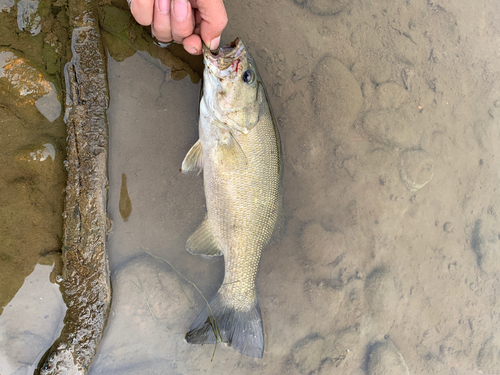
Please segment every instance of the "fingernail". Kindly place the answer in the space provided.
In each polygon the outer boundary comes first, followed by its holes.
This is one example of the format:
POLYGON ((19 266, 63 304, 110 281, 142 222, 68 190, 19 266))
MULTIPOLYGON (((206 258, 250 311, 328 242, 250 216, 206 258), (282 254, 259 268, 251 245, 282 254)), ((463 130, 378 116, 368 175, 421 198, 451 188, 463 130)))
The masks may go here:
POLYGON ((186 46, 188 45, 184 46, 185 50, 189 53, 191 54, 195 54, 199 52, 198 51, 195 47, 191 46, 186 46))
POLYGON ((210 43, 208 47, 209 47, 210 50, 214 50, 217 49, 220 42, 220 36, 215 38, 210 42, 210 43))
POLYGON ((170 9, 169 5, 170 5, 168 0, 159 0, 158 4, 160 12, 160 13, 165 14, 169 14, 170 9))
POLYGON ((188 14, 188 4, 186 0, 174 0, 173 3, 172 7, 173 9, 173 13, 175 17, 178 21, 184 21, 186 18, 188 14))

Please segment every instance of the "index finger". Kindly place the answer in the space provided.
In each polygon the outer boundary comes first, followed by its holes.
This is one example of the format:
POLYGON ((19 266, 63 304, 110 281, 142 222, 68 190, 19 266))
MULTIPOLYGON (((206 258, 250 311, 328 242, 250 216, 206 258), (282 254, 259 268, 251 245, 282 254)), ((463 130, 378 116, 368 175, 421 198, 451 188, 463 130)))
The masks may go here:
POLYGON ((154 0, 129 0, 129 4, 130 10, 132 14, 138 23, 144 26, 151 25, 153 18, 153 12, 154 0))
POLYGON ((204 43, 211 49, 216 49, 218 46, 221 34, 228 22, 227 14, 222 0, 191 0, 192 8, 197 8, 201 17, 200 30, 200 35, 204 43))

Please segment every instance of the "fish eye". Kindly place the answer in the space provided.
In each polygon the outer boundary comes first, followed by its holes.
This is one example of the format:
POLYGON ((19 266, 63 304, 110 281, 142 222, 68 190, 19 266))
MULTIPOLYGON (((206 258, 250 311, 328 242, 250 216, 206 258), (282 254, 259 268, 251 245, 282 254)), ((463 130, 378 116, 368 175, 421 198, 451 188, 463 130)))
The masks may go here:
POLYGON ((246 70, 243 74, 242 78, 244 82, 244 83, 249 84, 253 83, 255 77, 254 73, 250 70, 246 70))

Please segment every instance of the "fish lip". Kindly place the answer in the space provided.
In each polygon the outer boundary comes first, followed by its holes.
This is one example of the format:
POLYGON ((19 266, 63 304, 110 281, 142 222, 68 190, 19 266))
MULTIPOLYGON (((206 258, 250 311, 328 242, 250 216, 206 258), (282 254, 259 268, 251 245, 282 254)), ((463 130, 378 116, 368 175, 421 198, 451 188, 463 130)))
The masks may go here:
POLYGON ((234 40, 234 41, 223 47, 221 47, 216 50, 211 51, 204 43, 202 47, 204 59, 207 66, 212 66, 218 70, 222 71, 226 70, 232 66, 233 62, 241 56, 244 50, 244 46, 239 37, 234 40))

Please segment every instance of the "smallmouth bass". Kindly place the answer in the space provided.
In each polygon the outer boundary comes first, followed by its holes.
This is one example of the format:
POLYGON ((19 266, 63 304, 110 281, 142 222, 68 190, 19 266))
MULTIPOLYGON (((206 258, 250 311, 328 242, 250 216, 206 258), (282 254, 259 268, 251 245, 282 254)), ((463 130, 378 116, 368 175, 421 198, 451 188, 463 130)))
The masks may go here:
POLYGON ((262 251, 276 232, 283 227, 283 166, 280 137, 267 94, 253 59, 240 40, 236 40, 212 53, 205 45, 203 51, 205 61, 203 94, 200 104, 199 139, 187 154, 182 164, 182 171, 203 170, 207 215, 201 226, 187 239, 187 250, 193 254, 209 256, 224 256, 225 274, 223 283, 216 295, 194 321, 186 335, 187 342, 195 344, 215 343, 222 340, 242 354, 261 359, 264 349, 264 338, 261 314, 256 291, 256 280, 262 251))

